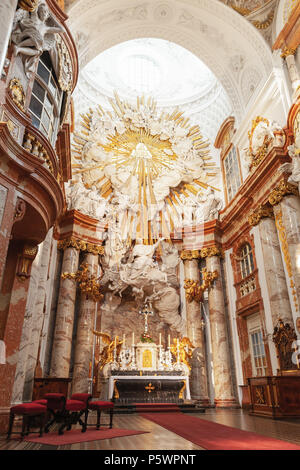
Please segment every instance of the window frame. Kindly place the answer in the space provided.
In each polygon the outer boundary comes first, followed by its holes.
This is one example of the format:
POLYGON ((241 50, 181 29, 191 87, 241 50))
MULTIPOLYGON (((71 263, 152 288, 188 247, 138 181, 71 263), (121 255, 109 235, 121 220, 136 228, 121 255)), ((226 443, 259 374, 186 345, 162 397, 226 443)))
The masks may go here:
POLYGON ((228 147, 222 156, 222 171, 225 190, 225 195, 226 205, 227 205, 233 200, 237 193, 240 187, 242 186, 243 182, 241 167, 240 160, 240 155, 238 147, 237 147, 231 143, 228 146, 228 147), (230 197, 229 198, 229 193, 228 189, 229 187, 228 180, 228 176, 226 172, 225 160, 229 157, 229 155, 233 149, 234 149, 236 157, 238 174, 239 176, 239 184, 237 188, 235 193, 230 197))
POLYGON ((254 257, 253 252, 253 248, 249 242, 245 242, 240 246, 239 253, 239 264, 241 281, 246 279, 254 273, 255 269, 254 257), (248 248, 246 253, 243 256, 243 251, 246 247, 248 248), (247 260, 247 265, 246 263, 244 264, 247 260), (247 271, 247 267, 248 265, 248 269, 247 271))
POLYGON ((28 110, 32 118, 33 125, 48 139, 52 146, 54 146, 60 122, 60 112, 63 100, 63 92, 60 88, 56 78, 53 65, 51 63, 51 70, 45 62, 46 62, 41 55, 38 63, 32 89, 28 110), (40 64, 49 71, 48 83, 46 83, 42 77, 38 73, 38 69, 40 64), (41 104, 42 109, 39 117, 32 109, 31 105, 33 98, 41 104), (44 89, 44 96, 43 100, 35 93, 34 88, 35 83, 44 89), (55 82, 56 92, 56 96, 54 95, 50 85, 51 81, 55 82), (52 111, 50 115, 46 102, 47 97, 52 106, 52 111), (43 118, 46 114, 49 119, 48 127, 46 130, 46 125, 43 118), (39 122, 38 128, 33 122, 34 119, 39 122))
POLYGON ((247 319, 247 326, 249 341, 249 345, 251 360, 253 376, 257 377, 266 376, 268 369, 268 363, 266 350, 263 338, 263 329, 261 324, 260 317, 259 313, 250 315, 247 319), (259 340, 255 343, 253 339, 255 335, 259 340))

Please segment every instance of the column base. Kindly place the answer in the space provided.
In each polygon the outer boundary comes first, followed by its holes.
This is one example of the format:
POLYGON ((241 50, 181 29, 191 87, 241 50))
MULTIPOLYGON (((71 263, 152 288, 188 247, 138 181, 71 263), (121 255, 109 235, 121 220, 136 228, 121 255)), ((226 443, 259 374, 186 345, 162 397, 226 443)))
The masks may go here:
POLYGON ((214 401, 216 409, 217 408, 234 408, 236 409, 241 408, 239 403, 235 400, 237 399, 231 398, 233 399, 215 399, 214 401))
POLYGON ((208 398, 202 398, 200 399, 196 399, 195 402, 196 400, 196 405, 200 407, 209 408, 214 406, 208 398))

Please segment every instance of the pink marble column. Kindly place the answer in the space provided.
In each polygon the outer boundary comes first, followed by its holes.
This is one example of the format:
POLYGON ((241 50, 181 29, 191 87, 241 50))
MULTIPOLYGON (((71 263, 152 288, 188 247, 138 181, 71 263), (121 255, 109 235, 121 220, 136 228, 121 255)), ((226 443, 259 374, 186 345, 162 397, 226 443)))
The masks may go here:
POLYGON ((273 327, 277 326, 278 318, 282 318, 283 322, 293 323, 292 312, 289 297, 286 279, 277 232, 275 221, 271 218, 263 218, 258 224, 263 254, 263 260, 270 303, 273 327))
POLYGON ((206 257, 206 266, 208 271, 217 271, 219 276, 211 287, 208 292, 209 313, 211 336, 212 353, 214 378, 215 400, 216 407, 234 407, 238 406, 236 399, 233 394, 232 377, 231 370, 233 366, 230 363, 229 348, 227 331, 226 327, 224 299, 222 285, 220 258, 217 256, 206 257))
MULTIPOLYGON (((92 332, 94 328, 95 316, 97 306, 95 301, 90 298, 87 298, 86 294, 82 293, 81 296, 78 319, 74 363, 72 387, 72 393, 87 393, 89 386, 89 373, 91 370, 92 361, 94 336, 92 332)), ((90 253, 87 253, 83 261, 88 264, 89 268, 90 274, 97 277, 98 273, 98 255, 90 253)))
POLYGON ((292 297, 292 309, 295 313, 295 316, 299 316, 300 296, 300 197, 292 195, 283 198, 281 202, 274 207, 274 212, 276 219, 278 234, 281 241, 281 247, 283 260, 286 269, 287 279, 292 297), (291 285, 295 283, 295 288, 291 285))
MULTIPOLYGON (((56 316, 56 320, 53 344, 51 365, 50 372, 50 377, 57 377, 68 378, 69 374, 71 355, 72 340, 76 294, 76 288, 77 288, 75 280, 67 279, 61 279, 56 316)), ((65 248, 61 273, 68 272, 75 272, 78 270, 79 256, 79 250, 72 247, 65 248)))
POLYGON ((7 431, 9 412, 12 396, 19 349, 21 338, 29 285, 31 264, 34 257, 26 266, 26 276, 20 276, 20 268, 24 253, 23 248, 19 244, 12 241, 9 246, 3 282, 0 295, 0 318, 4 316, 4 324, 2 336, 6 346, 6 363, 0 365, 0 433, 7 431))
MULTIPOLYGON (((194 351, 192 361, 191 381, 190 386, 192 399, 197 399, 202 406, 207 406, 211 404, 208 397, 207 374, 204 331, 201 327, 201 304, 193 300, 192 302, 186 302, 186 311, 187 333, 188 338, 191 340, 196 349, 194 351)), ((197 281, 200 281, 199 267, 197 258, 190 260, 184 260, 184 269, 185 279, 189 279, 197 281)))

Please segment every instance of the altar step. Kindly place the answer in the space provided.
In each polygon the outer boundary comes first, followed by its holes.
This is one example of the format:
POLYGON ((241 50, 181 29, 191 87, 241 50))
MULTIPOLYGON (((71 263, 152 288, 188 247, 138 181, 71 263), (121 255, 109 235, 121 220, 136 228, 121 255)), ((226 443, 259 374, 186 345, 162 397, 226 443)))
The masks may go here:
POLYGON ((194 403, 178 403, 180 404, 172 403, 133 403, 121 404, 116 403, 114 409, 114 413, 125 414, 132 413, 167 412, 177 412, 179 411, 189 413, 197 412, 198 413, 205 413, 205 408, 200 407, 194 403))

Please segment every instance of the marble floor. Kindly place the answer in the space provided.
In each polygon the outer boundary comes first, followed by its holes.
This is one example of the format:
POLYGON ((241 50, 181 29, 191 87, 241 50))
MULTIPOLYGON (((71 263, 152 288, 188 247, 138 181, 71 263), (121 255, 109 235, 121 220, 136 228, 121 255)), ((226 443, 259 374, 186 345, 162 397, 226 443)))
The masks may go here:
MULTIPOLYGON (((116 414, 114 418, 114 427, 148 431, 144 434, 136 435, 104 440, 55 447, 15 440, 7 441, 4 435, 0 435, 0 451, 5 450, 118 450, 199 450, 203 449, 154 423, 145 419, 137 414, 121 415, 116 414)), ((245 410, 208 409, 205 414, 192 413, 191 416, 197 417, 244 430, 283 440, 300 445, 300 419, 286 420, 274 420, 265 418, 250 416, 245 410)))

